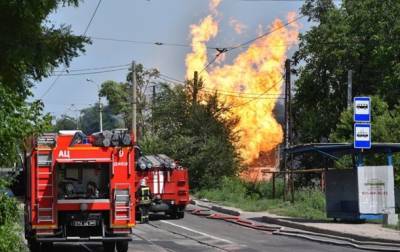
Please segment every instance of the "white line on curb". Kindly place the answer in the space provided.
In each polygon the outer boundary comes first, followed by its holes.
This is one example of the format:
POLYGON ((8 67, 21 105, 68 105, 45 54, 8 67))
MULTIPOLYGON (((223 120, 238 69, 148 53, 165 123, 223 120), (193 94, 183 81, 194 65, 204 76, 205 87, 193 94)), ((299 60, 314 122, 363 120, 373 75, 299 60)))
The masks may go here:
POLYGON ((218 237, 201 232, 184 226, 178 225, 174 223, 168 222, 170 221, 161 220, 159 221, 173 226, 178 227, 185 230, 202 235, 213 239, 218 240, 231 244, 233 244, 233 242, 229 240, 218 237))

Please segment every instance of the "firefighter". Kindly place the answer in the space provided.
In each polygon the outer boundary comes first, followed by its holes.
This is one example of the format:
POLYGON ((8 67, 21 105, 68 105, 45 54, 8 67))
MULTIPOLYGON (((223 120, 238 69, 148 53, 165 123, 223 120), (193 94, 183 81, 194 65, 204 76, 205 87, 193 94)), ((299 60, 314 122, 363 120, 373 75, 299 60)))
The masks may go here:
POLYGON ((148 187, 145 179, 141 179, 140 182, 140 186, 138 190, 137 191, 139 202, 138 212, 139 218, 141 223, 145 223, 149 221, 149 208, 151 203, 150 192, 150 188, 148 187))
POLYGON ((87 184, 87 188, 86 193, 87 198, 99 198, 99 191, 95 182, 91 181, 90 180, 87 184))

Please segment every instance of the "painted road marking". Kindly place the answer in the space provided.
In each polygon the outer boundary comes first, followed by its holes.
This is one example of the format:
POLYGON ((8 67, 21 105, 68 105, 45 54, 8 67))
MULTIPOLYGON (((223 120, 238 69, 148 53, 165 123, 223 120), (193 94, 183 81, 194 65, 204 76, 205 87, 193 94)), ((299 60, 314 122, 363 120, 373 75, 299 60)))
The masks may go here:
POLYGON ((164 220, 160 220, 160 222, 162 222, 179 228, 195 233, 211 238, 217 240, 225 242, 231 244, 233 244, 233 242, 229 240, 221 238, 216 236, 210 235, 206 233, 201 232, 190 228, 173 223, 164 220))

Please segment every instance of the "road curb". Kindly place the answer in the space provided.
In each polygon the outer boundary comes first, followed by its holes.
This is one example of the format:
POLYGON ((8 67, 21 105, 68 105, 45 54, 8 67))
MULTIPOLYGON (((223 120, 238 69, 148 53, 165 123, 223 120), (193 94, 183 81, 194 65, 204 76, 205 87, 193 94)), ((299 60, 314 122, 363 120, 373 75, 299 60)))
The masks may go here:
POLYGON ((235 210, 227 208, 222 206, 216 205, 217 204, 210 202, 206 202, 201 200, 195 199, 197 200, 192 199, 193 203, 191 203, 191 204, 204 208, 208 209, 225 214, 235 216, 239 216, 241 215, 240 211, 235 210))
POLYGON ((376 242, 392 243, 399 244, 400 246, 400 241, 398 240, 385 239, 381 238, 376 238, 354 234, 351 234, 332 230, 324 229, 316 227, 309 226, 302 224, 277 218, 267 216, 263 216, 260 221, 264 222, 282 226, 306 231, 311 232, 329 235, 351 238, 355 240, 363 241, 376 242))
MULTIPOLYGON (((352 234, 331 230, 310 226, 295 222, 281 219, 276 217, 262 216, 261 219, 262 222, 273 224, 300 230, 317 233, 337 236, 350 238, 361 241, 377 242, 392 243, 400 245, 400 240, 395 240, 371 237, 354 234, 352 234)), ((241 212, 239 211, 220 206, 212 202, 205 202, 201 200, 195 199, 197 200, 193 200, 197 206, 208 209, 218 212, 230 215, 236 216, 240 216, 241 212)))
POLYGON ((218 212, 219 212, 230 215, 236 216, 240 216, 242 214, 238 211, 233 210, 218 206, 214 205, 212 205, 211 208, 211 210, 218 212))

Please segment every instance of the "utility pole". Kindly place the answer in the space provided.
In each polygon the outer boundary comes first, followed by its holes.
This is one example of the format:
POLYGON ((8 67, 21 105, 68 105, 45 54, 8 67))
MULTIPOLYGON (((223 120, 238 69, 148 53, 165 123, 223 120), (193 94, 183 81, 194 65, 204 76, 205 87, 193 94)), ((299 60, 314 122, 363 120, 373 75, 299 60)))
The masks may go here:
POLYGON ((155 106, 156 92, 156 86, 157 85, 153 84, 152 89, 152 119, 153 133, 155 132, 154 113, 155 106))
POLYGON ((134 135, 135 142, 137 142, 137 85, 136 78, 135 61, 132 61, 132 127, 131 125, 132 129, 131 130, 134 135))
MULTIPOLYGON (((100 86, 96 83, 98 95, 98 99, 99 115, 99 129, 101 133, 103 130, 102 113, 102 108, 100 92, 100 86)), ((86 79, 87 82, 95 83, 94 81, 90 79, 86 79)))
POLYGON ((290 68, 290 61, 288 58, 285 62, 285 142, 285 148, 288 148, 290 145, 290 129, 291 125, 290 118, 290 113, 291 107, 290 109, 291 99, 291 87, 290 68))
POLYGON ((347 96, 347 108, 350 108, 352 105, 352 70, 348 70, 348 75, 347 96))
POLYGON ((155 106, 156 92, 156 87, 155 83, 152 87, 152 102, 153 110, 155 106))
MULTIPOLYGON (((66 109, 71 111, 74 112, 78 112, 81 111, 77 108, 74 109, 75 105, 76 104, 72 104, 66 109)), ((80 125, 79 120, 80 115, 79 113, 76 119, 76 129, 79 130, 79 123, 80 125)), ((74 116, 75 118, 75 113, 74 116)))
POLYGON ((193 99, 192 101, 193 105, 197 102, 198 86, 198 72, 196 71, 194 71, 193 89, 192 96, 193 94, 193 99))
POLYGON ((98 98, 99 114, 100 130, 101 133, 103 130, 102 114, 102 107, 100 94, 100 90, 97 92, 99 92, 98 94, 98 98))
POLYGON ((293 172, 293 168, 292 161, 290 166, 291 170, 290 179, 291 185, 288 184, 288 179, 287 168, 289 161, 289 157, 286 151, 291 145, 292 136, 291 127, 291 76, 290 61, 288 58, 285 62, 285 144, 284 167, 285 172, 284 175, 284 198, 286 201, 288 189, 290 186, 291 196, 291 201, 294 202, 294 193, 293 172))

